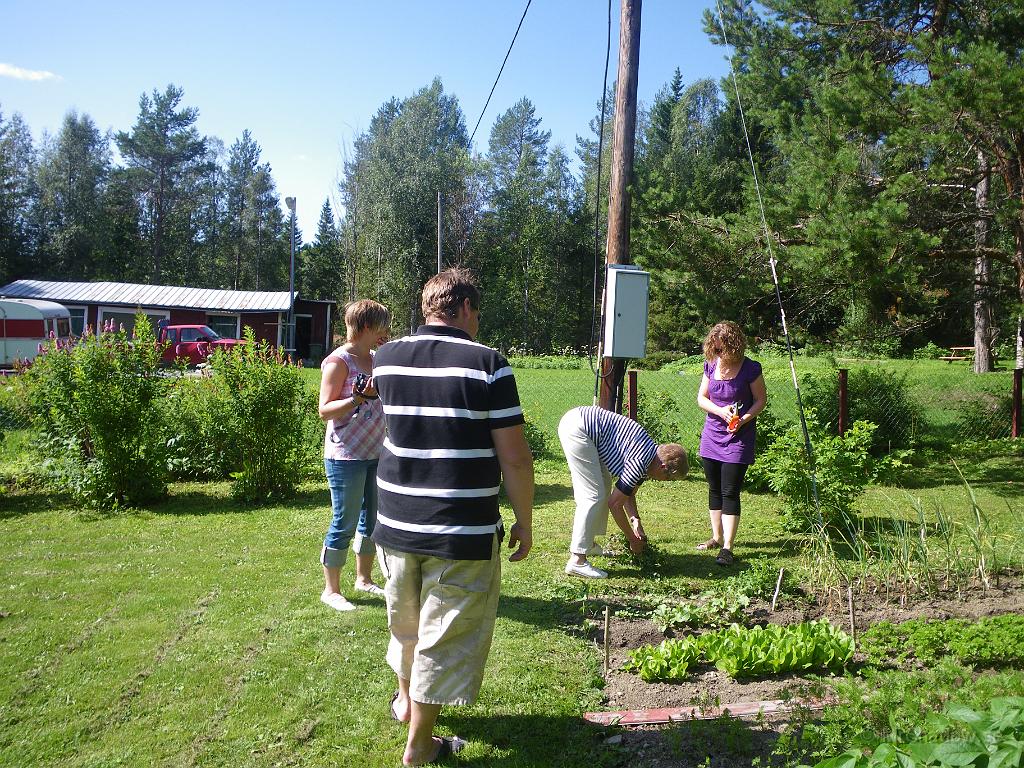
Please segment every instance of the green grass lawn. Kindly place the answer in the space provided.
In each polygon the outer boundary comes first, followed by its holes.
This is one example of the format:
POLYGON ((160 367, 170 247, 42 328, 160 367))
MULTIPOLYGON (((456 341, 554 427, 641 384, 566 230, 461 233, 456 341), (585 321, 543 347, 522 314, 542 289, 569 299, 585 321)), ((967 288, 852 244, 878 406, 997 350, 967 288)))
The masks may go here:
MULTIPOLYGON (((388 637, 383 601, 357 596, 360 611, 339 615, 318 602, 322 584, 318 556, 330 510, 325 482, 312 481, 286 505, 246 509, 231 502, 227 484, 175 484, 169 501, 149 509, 104 516, 83 511, 30 485, 0 491, 0 765, 5 766, 379 766, 399 765, 406 729, 387 717, 395 679, 383 660, 388 637)), ((526 562, 505 565, 496 638, 478 705, 444 711, 439 727, 470 739, 465 761, 482 766, 618 765, 621 759, 580 716, 602 705, 601 656, 587 628, 606 602, 655 605, 665 596, 687 592, 728 574, 692 547, 707 536, 705 484, 697 477, 674 484, 649 484, 640 490, 639 505, 657 554, 644 570, 628 559, 595 559, 612 573, 606 583, 575 581, 562 574, 570 536, 572 503, 567 466, 557 458, 537 462, 536 547, 526 562)), ((1019 525, 1024 509, 1019 453, 959 463, 988 515, 1004 561, 1020 563, 1019 525)), ((863 517, 915 519, 909 496, 919 497, 930 516, 937 507, 965 521, 971 516, 966 491, 951 463, 943 462, 905 474, 902 487, 872 487, 858 505, 863 517)), ((566 408, 591 401, 590 371, 524 370, 517 373, 524 408, 550 435, 566 408)), ((801 548, 779 525, 779 502, 773 495, 746 495, 737 555, 742 563, 760 555, 799 570, 801 548)), ((24 462, 25 433, 13 433, 0 450, 0 474, 11 475, 11 462, 24 462)), ((690 399, 694 376, 641 373, 689 381, 680 389, 690 399)), ((342 579, 351 584, 351 562, 342 579)), ((311 387, 319 372, 308 371, 311 387)))
MULTIPOLYGON (((9 494, 0 500, 0 670, 0 766, 218 765, 391 766, 399 763, 406 728, 388 719, 387 704, 395 682, 383 660, 388 634, 382 601, 359 597, 360 611, 340 615, 321 606, 318 554, 329 512, 325 483, 313 482, 289 505, 246 510, 229 501, 226 484, 174 485, 171 500, 151 509, 108 516, 88 514, 30 489, 9 494)), ((479 703, 471 708, 445 710, 440 728, 470 739, 467 761, 488 766, 614 765, 616 757, 579 715, 601 705, 600 653, 587 636, 584 619, 595 617, 604 602, 656 601, 724 577, 726 572, 692 547, 706 536, 704 484, 696 480, 644 486, 638 502, 659 555, 647 573, 628 560, 596 559, 613 574, 606 583, 582 582, 562 575, 573 508, 565 463, 551 460, 538 463, 535 550, 525 563, 506 564, 496 637, 479 703)), ((797 567, 798 550, 777 523, 778 501, 770 495, 747 495, 738 556, 746 560, 760 554, 797 567)), ((1023 494, 998 461, 968 467, 982 506, 1009 526, 1008 508, 1020 511, 1023 494)), ((912 493, 966 515, 965 490, 939 471, 912 493)), ((875 487, 860 504, 865 515, 909 514, 903 490, 875 487)), ((351 583, 352 563, 343 578, 351 583)))

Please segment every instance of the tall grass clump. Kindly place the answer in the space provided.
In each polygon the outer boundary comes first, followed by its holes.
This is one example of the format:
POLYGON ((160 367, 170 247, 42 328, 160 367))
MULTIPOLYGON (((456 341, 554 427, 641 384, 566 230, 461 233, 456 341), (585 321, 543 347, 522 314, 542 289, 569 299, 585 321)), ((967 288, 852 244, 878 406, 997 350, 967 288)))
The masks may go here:
POLYGON ((73 343, 51 341, 20 377, 17 384, 34 427, 39 431, 44 473, 56 490, 70 491, 77 500, 90 506, 106 508, 152 502, 166 495, 168 479, 159 400, 167 385, 158 373, 162 350, 145 316, 139 314, 132 335, 108 325, 99 335, 88 332, 73 343))

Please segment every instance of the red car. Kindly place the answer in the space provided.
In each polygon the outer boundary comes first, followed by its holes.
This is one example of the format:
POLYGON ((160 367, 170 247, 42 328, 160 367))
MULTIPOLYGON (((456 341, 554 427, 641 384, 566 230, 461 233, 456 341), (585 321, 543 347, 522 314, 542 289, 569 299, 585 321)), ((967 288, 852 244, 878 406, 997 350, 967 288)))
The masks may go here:
POLYGON ((217 349, 230 348, 245 342, 235 339, 228 339, 222 337, 206 325, 161 325, 158 330, 158 342, 167 344, 163 353, 163 362, 169 364, 179 361, 192 366, 206 362, 210 354, 217 349))

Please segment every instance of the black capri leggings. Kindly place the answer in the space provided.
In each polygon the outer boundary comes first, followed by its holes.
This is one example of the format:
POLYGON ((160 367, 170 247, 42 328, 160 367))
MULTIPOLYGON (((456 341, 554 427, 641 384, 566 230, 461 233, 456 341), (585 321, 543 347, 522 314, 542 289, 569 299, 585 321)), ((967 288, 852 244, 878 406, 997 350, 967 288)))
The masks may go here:
POLYGON ((722 514, 740 516, 740 494, 745 473, 748 465, 744 464, 730 463, 702 457, 702 462, 705 474, 709 487, 709 510, 721 510, 722 514))

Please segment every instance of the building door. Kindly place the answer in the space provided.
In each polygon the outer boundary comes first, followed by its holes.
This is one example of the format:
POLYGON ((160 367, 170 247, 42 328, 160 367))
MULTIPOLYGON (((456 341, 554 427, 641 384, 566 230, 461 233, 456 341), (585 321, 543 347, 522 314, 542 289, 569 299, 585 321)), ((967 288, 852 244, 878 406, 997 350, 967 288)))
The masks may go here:
POLYGON ((308 315, 295 315, 295 339, 296 357, 299 359, 308 359, 310 356, 310 346, 312 330, 312 316, 308 315))

